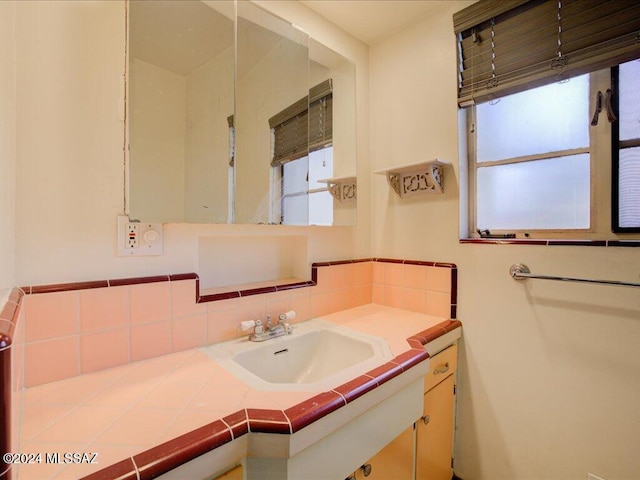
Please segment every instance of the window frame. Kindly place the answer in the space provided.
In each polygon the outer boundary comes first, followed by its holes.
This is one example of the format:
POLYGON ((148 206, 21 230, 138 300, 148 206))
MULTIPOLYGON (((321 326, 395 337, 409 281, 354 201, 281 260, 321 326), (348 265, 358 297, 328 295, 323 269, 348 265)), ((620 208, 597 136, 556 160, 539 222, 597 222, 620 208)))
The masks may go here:
POLYGON ((612 163, 611 182, 611 218, 612 232, 620 234, 631 233, 640 233, 640 225, 637 227, 620 227, 619 222, 619 211, 620 207, 619 200, 619 170, 620 150, 626 148, 640 147, 640 138, 621 142, 619 132, 620 132, 619 117, 619 65, 611 68, 612 109, 614 114, 618 120, 612 123, 611 156, 612 163))
MULTIPOLYGON (((466 119, 466 127, 465 138, 467 146, 466 162, 468 198, 467 203, 467 238, 478 237, 477 214, 477 169, 494 165, 524 162, 587 152, 590 156, 590 228, 575 229, 490 229, 491 238, 559 239, 597 239, 611 237, 611 164, 611 129, 606 119, 606 111, 601 112, 597 126, 589 128, 589 148, 584 148, 551 152, 495 161, 483 161, 480 165, 476 162, 477 152, 477 138, 475 124, 475 104, 464 108, 466 119)), ((588 117, 584 120, 588 123, 595 108, 597 92, 611 88, 611 69, 607 68, 589 73, 589 98, 588 117)))

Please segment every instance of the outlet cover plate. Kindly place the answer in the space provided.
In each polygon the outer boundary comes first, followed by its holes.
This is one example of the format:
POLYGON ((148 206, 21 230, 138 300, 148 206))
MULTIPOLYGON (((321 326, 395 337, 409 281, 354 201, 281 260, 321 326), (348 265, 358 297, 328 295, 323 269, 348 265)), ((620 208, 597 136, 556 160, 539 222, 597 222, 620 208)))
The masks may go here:
POLYGON ((131 222, 128 216, 122 215, 117 217, 117 256, 157 256, 162 255, 163 233, 161 223, 131 222))
POLYGON ((587 480, 605 480, 605 479, 601 477, 591 473, 588 473, 587 476, 587 480))

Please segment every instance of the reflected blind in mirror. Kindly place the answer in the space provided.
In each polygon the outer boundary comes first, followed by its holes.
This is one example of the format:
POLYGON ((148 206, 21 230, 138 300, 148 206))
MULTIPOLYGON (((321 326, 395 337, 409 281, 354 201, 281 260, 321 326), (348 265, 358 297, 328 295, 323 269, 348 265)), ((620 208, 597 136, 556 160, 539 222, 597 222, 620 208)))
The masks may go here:
POLYGON ((269 119, 269 124, 272 131, 273 151, 271 165, 276 166, 304 157, 310 152, 332 145, 333 115, 332 80, 329 79, 310 89, 309 95, 293 104, 269 119))

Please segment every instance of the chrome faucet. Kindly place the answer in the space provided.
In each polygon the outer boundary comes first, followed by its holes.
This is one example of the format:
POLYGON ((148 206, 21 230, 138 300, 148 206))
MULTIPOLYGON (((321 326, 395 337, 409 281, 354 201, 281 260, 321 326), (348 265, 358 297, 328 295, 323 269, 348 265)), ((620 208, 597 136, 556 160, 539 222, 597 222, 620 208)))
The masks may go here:
POLYGON ((288 321, 294 319, 296 315, 295 311, 290 311, 279 315, 277 324, 272 323, 271 315, 267 315, 265 324, 263 324, 261 320, 253 320, 241 322, 240 326, 242 330, 246 330, 250 328, 254 329, 253 334, 249 335, 249 340, 255 342, 260 342, 286 335, 292 333, 293 329, 291 325, 288 321))

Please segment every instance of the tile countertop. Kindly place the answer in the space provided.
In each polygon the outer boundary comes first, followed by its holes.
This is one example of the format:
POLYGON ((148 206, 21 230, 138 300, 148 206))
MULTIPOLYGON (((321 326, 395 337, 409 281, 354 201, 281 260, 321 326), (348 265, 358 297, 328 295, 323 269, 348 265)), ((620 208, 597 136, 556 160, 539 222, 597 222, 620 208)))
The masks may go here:
MULTIPOLYGON (((337 323, 361 332, 386 338, 394 358, 387 369, 378 368, 363 377, 371 386, 361 384, 346 389, 350 382, 329 392, 287 392, 254 390, 216 363, 200 349, 189 350, 91 373, 26 389, 24 394, 19 453, 41 453, 41 462, 17 466, 17 480, 77 479, 119 462, 124 474, 121 478, 150 478, 158 474, 162 461, 155 461, 155 466, 145 473, 141 462, 145 451, 212 423, 222 426, 227 441, 248 431, 273 431, 277 429, 260 430, 260 422, 275 420, 259 416, 269 412, 281 414, 280 421, 286 433, 302 428, 320 417, 294 424, 296 408, 313 397, 334 395, 340 402, 323 414, 336 409, 360 395, 425 359, 424 344, 429 352, 432 340, 455 330, 454 339, 459 337, 460 322, 374 304, 370 304, 321 317, 327 321, 337 323), (46 454, 71 452, 97 454, 97 463, 46 463, 46 454), (127 468, 133 468, 134 474, 127 476, 127 468)), ((147 456, 154 455, 158 452, 147 452, 147 456)))

